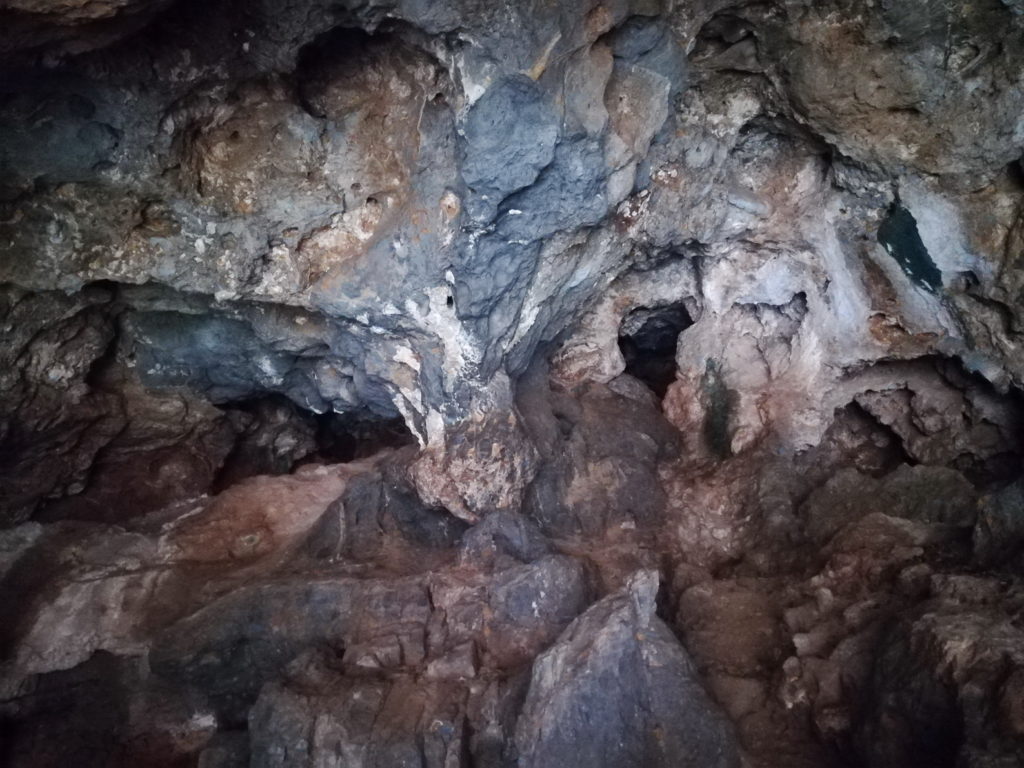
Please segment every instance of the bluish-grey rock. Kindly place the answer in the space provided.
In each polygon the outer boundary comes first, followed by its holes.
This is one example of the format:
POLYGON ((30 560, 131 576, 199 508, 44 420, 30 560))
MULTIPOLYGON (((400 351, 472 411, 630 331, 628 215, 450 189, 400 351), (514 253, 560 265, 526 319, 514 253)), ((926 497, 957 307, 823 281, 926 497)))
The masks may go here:
POLYGON ((533 183, 542 169, 551 162, 559 130, 557 118, 543 91, 527 76, 509 76, 493 84, 472 106, 462 127, 464 138, 461 167, 463 178, 473 195, 466 201, 470 216, 475 220, 486 221, 493 217, 498 205, 510 194, 533 183))

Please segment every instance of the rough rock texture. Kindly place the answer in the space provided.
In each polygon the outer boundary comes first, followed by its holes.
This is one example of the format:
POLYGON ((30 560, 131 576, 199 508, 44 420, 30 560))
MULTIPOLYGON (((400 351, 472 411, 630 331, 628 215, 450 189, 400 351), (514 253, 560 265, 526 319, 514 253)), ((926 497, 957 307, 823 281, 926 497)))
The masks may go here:
POLYGON ((1024 489, 1024 5, 1018 0, 875 2, 871 0, 543 0, 286 0, 8 0, 0 3, 0 617, 0 763, 16 766, 623 766, 1024 766, 1024 489))
POLYGON ((639 572, 631 578, 626 589, 595 604, 569 626, 557 643, 536 660, 516 736, 522 766, 594 765, 649 766, 738 766, 735 744, 727 724, 698 682, 693 664, 664 623, 654 615, 658 578, 655 572, 639 572))

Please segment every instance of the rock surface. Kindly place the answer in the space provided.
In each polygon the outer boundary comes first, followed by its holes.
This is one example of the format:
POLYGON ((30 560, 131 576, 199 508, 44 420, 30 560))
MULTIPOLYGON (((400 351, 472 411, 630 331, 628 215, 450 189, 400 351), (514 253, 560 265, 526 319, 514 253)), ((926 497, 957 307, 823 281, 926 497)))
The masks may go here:
POLYGON ((596 603, 568 627, 559 641, 536 660, 516 737, 522 766, 618 765, 623 766, 712 766, 723 768, 740 765, 730 727, 699 684, 693 664, 665 624, 654 615, 658 576, 652 572, 639 572, 630 578, 627 588, 596 603))
POLYGON ((686 766, 1024 766, 1024 584, 1024 169, 1024 4, 1017 0, 971 2, 539 0, 287 0, 10 0, 0 3, 0 608, 0 763, 16 766, 686 766))

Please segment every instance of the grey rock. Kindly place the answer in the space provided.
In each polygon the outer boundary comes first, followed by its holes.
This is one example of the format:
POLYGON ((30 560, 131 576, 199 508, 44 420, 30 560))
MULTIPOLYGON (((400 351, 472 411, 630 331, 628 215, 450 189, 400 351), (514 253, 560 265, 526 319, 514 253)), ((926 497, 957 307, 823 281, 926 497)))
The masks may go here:
POLYGON ((1024 550, 1024 485, 1020 480, 997 492, 980 497, 978 508, 978 518, 973 533, 973 544, 975 556, 980 564, 991 567, 1012 563, 1024 550))
POLYGON ((548 555, 528 564, 517 564, 497 570, 486 579, 464 579, 458 572, 437 574, 430 582, 430 598, 436 612, 430 636, 431 655, 437 657, 471 642, 476 645, 481 662, 490 668, 514 669, 526 663, 554 641, 565 627, 584 610, 591 600, 591 588, 584 567, 578 560, 562 555, 548 555))
POLYGON ((430 612, 425 593, 415 582, 384 583, 362 582, 349 579, 322 579, 316 582, 279 583, 243 588, 229 594, 161 633, 155 640, 151 656, 153 670, 166 679, 184 682, 205 692, 225 716, 235 721, 244 715, 265 682, 278 677, 293 659, 316 644, 355 645, 364 632, 372 632, 376 624, 390 622, 403 630, 410 651, 423 648, 423 630, 430 612), (358 616, 365 616, 370 625, 360 629, 358 616))
POLYGON ((418 685, 412 680, 400 678, 392 681, 340 680, 329 691, 311 696, 299 690, 268 685, 253 710, 249 725, 252 743, 251 765, 255 768, 304 768, 322 764, 329 760, 345 759, 346 764, 363 768, 394 766, 425 766, 441 768, 463 764, 462 755, 467 751, 464 693, 450 684, 418 685))
POLYGON ((701 686, 691 660, 667 627, 653 614, 658 575, 641 571, 632 577, 628 588, 595 604, 569 627, 556 644, 535 661, 529 692, 517 728, 516 741, 522 766, 739 766, 738 750, 730 727, 701 686))
POLYGON ((633 61, 649 53, 662 43, 668 33, 658 17, 638 16, 633 16, 613 31, 610 36, 610 43, 614 56, 633 61))
POLYGON ((462 165, 463 179, 475 196, 469 204, 469 216, 485 222, 492 218, 499 205, 513 192, 533 184, 542 169, 552 161, 558 136, 557 119, 542 90, 527 76, 511 76, 494 83, 471 107, 462 128, 465 136, 462 165))
POLYGON ((517 561, 527 563, 532 562, 551 552, 551 545, 535 523, 518 514, 509 512, 499 512, 488 516, 483 522, 469 529, 462 538, 459 556, 461 561, 469 563, 492 564, 499 561, 504 557, 510 557, 517 561))

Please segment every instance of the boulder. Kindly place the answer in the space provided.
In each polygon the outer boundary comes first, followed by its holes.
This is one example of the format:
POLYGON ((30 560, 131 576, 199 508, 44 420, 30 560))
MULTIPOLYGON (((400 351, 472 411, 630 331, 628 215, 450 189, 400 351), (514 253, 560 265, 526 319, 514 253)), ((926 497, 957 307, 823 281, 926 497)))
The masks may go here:
POLYGON ((522 768, 623 767, 697 767, 734 768, 739 765, 738 747, 730 725, 702 687, 691 659, 667 626, 654 614, 658 580, 655 572, 637 572, 624 590, 601 600, 570 625, 551 648, 534 662, 529 691, 517 726, 516 741, 522 768))

